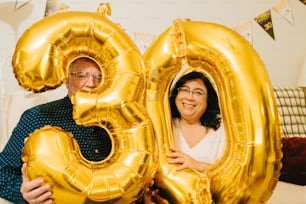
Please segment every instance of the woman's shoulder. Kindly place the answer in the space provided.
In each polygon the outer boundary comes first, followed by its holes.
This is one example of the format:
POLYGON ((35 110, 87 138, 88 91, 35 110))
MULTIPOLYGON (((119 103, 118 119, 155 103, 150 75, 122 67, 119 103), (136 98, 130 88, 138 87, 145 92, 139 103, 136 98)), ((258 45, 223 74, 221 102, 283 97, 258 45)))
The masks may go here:
POLYGON ((221 123, 219 128, 215 131, 215 137, 219 139, 217 140, 225 141, 226 137, 225 131, 223 123, 221 123))
POLYGON ((223 131, 224 133, 224 125, 221 121, 219 128, 218 127, 217 131, 223 131))

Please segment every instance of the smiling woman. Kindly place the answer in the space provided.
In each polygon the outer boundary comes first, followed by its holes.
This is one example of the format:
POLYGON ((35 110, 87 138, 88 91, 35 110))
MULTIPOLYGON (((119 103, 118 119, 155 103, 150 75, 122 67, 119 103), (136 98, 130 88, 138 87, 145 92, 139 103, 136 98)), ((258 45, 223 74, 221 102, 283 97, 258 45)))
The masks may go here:
POLYGON ((223 151, 225 139, 225 135, 223 126, 221 122, 221 117, 217 93, 216 92, 208 79, 201 72, 190 72, 179 79, 176 83, 170 97, 170 105, 173 122, 173 129, 174 133, 175 147, 170 154, 166 155, 171 159, 168 163, 179 164, 176 170, 181 170, 187 168, 191 168, 201 172, 203 172, 221 156, 223 151))

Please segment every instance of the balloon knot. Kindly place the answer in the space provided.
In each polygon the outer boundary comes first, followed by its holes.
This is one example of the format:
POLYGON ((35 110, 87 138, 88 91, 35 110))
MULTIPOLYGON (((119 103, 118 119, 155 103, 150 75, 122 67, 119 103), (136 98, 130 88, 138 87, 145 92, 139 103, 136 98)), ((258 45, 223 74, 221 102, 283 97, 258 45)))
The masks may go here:
POLYGON ((110 16, 111 14, 111 8, 110 3, 100 3, 98 7, 97 12, 99 15, 106 15, 110 16))

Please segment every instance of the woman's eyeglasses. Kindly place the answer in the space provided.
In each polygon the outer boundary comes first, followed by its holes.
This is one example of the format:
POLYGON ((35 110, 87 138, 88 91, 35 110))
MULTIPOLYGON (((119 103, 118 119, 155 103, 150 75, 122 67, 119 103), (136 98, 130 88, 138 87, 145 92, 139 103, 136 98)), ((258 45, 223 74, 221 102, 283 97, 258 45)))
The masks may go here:
POLYGON ((202 98, 202 97, 207 95, 207 93, 206 93, 200 89, 190 90, 190 88, 186 87, 179 87, 178 89, 178 93, 185 96, 192 94, 194 97, 198 98, 202 98))

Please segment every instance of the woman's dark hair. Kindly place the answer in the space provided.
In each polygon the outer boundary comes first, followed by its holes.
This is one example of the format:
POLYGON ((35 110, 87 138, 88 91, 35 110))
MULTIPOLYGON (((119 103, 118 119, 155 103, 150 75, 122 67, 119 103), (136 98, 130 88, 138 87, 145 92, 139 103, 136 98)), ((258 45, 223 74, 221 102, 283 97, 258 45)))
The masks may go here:
POLYGON ((179 79, 175 85, 175 86, 170 97, 170 106, 171 110, 172 118, 180 118, 181 116, 177 108, 175 103, 175 99, 178 93, 178 89, 182 86, 188 81, 196 79, 201 79, 204 83, 207 89, 207 108, 205 112, 202 116, 200 120, 202 125, 217 130, 220 126, 221 121, 219 103, 217 94, 209 80, 202 73, 193 71, 185 75, 179 79))

